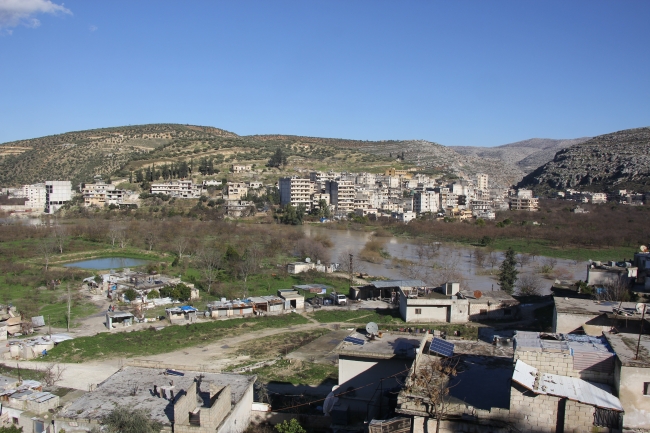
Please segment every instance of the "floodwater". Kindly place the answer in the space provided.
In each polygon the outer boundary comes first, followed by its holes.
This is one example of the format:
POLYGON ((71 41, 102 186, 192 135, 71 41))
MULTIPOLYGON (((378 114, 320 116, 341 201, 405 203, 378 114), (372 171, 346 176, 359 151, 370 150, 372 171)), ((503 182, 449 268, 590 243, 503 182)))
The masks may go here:
POLYGON ((87 260, 68 263, 63 265, 65 267, 75 267, 85 269, 94 269, 98 270, 115 269, 138 266, 147 264, 149 261, 141 259, 137 259, 121 257, 109 257, 107 258, 100 258, 87 260))
MULTIPOLYGON (((499 261, 493 267, 486 261, 483 266, 477 266, 473 257, 475 249, 447 243, 439 244, 437 252, 428 256, 416 239, 389 237, 380 237, 379 240, 385 240, 384 250, 391 256, 380 263, 359 262, 362 271, 372 276, 394 279, 421 279, 430 281, 446 273, 460 274, 468 289, 485 291, 499 290, 496 276, 486 275, 490 270, 497 270, 503 258, 503 252, 495 251, 499 261), (406 266, 397 260, 406 260, 414 264, 406 266)), ((348 254, 358 255, 368 241, 373 237, 372 233, 362 231, 329 229, 325 226, 303 225, 303 229, 308 238, 321 234, 326 236, 334 243, 330 251, 332 261, 340 263, 349 260, 348 254)), ((558 259, 554 270, 562 272, 562 279, 586 279, 587 262, 577 262, 570 260, 558 259)), ((538 268, 544 263, 545 257, 541 256, 522 267, 517 266, 520 275, 537 273, 538 268)), ((541 294, 549 294, 553 281, 541 275, 544 287, 541 294)))

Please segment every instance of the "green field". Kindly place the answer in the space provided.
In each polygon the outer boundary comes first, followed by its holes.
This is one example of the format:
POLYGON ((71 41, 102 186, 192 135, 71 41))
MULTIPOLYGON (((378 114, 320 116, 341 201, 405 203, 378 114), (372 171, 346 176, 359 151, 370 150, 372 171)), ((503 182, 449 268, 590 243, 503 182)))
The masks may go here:
POLYGON ((271 382, 290 383, 294 385, 319 385, 327 383, 337 384, 338 380, 338 367, 329 365, 317 364, 304 361, 282 359, 273 365, 254 370, 254 371, 247 374, 255 374, 263 382, 271 382))
POLYGON ((153 328, 137 331, 113 333, 102 333, 92 336, 79 338, 60 343, 48 353, 47 360, 65 362, 81 362, 93 359, 152 355, 170 352, 187 347, 210 343, 218 339, 271 328, 280 328, 309 323, 307 319, 294 313, 286 315, 247 318, 191 324, 180 326, 168 326, 158 331, 153 328))

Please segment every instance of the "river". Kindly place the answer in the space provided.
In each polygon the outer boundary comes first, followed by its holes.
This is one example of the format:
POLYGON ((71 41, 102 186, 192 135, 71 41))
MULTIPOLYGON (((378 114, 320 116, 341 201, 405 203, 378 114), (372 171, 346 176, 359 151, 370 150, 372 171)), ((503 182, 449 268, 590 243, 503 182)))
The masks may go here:
MULTIPOLYGON (((361 262, 360 264, 369 275, 394 279, 420 278, 431 281, 447 275, 461 275, 467 289, 485 291, 500 290, 495 277, 487 274, 490 270, 496 270, 503 259, 503 252, 495 252, 499 260, 493 268, 486 262, 483 267, 475 264, 474 249, 446 243, 438 245, 438 252, 429 257, 415 239, 386 237, 381 239, 386 241, 383 249, 391 256, 380 263, 361 262), (398 259, 410 261, 413 265, 406 265, 398 259)), ((368 241, 373 237, 372 233, 350 230, 337 230, 315 225, 303 225, 303 230, 308 237, 314 237, 319 234, 327 236, 334 244, 330 249, 332 262, 342 262, 350 253, 357 257, 368 241)), ((576 262, 571 260, 557 259, 556 272, 561 271, 563 279, 586 279, 587 262, 576 262)), ((522 267, 516 266, 521 275, 530 274, 538 274, 537 270, 545 261, 546 257, 537 257, 522 267)), ((543 289, 541 294, 550 294, 553 280, 549 278, 543 278, 543 289)))

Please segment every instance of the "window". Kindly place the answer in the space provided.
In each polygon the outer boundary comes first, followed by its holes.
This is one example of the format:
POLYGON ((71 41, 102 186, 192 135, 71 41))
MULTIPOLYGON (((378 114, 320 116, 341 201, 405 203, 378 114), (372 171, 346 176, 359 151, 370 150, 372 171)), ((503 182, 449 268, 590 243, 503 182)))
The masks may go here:
POLYGON ((488 313, 487 309, 480 309, 480 315, 487 315, 488 313))
POLYGON ((415 310, 415 314, 419 315, 422 314, 422 310, 420 308, 416 308, 415 310))
POLYGON ((650 396, 650 382, 644 382, 643 387, 643 394, 646 396, 650 396))

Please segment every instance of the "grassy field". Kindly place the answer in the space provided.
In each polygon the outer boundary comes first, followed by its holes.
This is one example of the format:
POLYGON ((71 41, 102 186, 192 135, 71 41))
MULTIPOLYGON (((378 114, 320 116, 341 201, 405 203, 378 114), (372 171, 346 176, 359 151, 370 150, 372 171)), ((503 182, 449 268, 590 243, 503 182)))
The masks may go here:
MULTIPOLYGON (((39 313, 43 315, 46 325, 62 328, 67 326, 67 302, 52 304, 46 305, 40 309, 39 313)), ((89 302, 82 302, 71 307, 71 327, 75 327, 79 326, 76 321, 99 312, 98 307, 89 302)))
POLYGON ((329 383, 334 384, 338 384, 338 367, 329 365, 318 364, 297 360, 290 360, 282 359, 273 365, 257 369, 249 373, 257 375, 259 380, 263 382, 273 382, 290 383, 294 385, 319 385, 329 383))
POLYGON ((258 317, 221 321, 217 321, 180 326, 168 326, 157 332, 153 327, 145 330, 122 333, 101 333, 94 336, 78 338, 61 343, 48 353, 48 360, 64 362, 81 362, 92 359, 122 357, 127 357, 165 353, 188 347, 209 343, 218 339, 271 328, 279 328, 308 323, 307 319, 297 314, 290 314, 279 316, 258 317))
POLYGON ((539 256, 545 256, 571 260, 576 260, 585 261, 590 259, 599 261, 616 260, 633 256, 637 249, 630 247, 594 248, 564 247, 562 248, 548 241, 529 239, 517 239, 496 239, 490 246, 499 250, 505 250, 511 246, 517 253, 534 253, 539 256))

